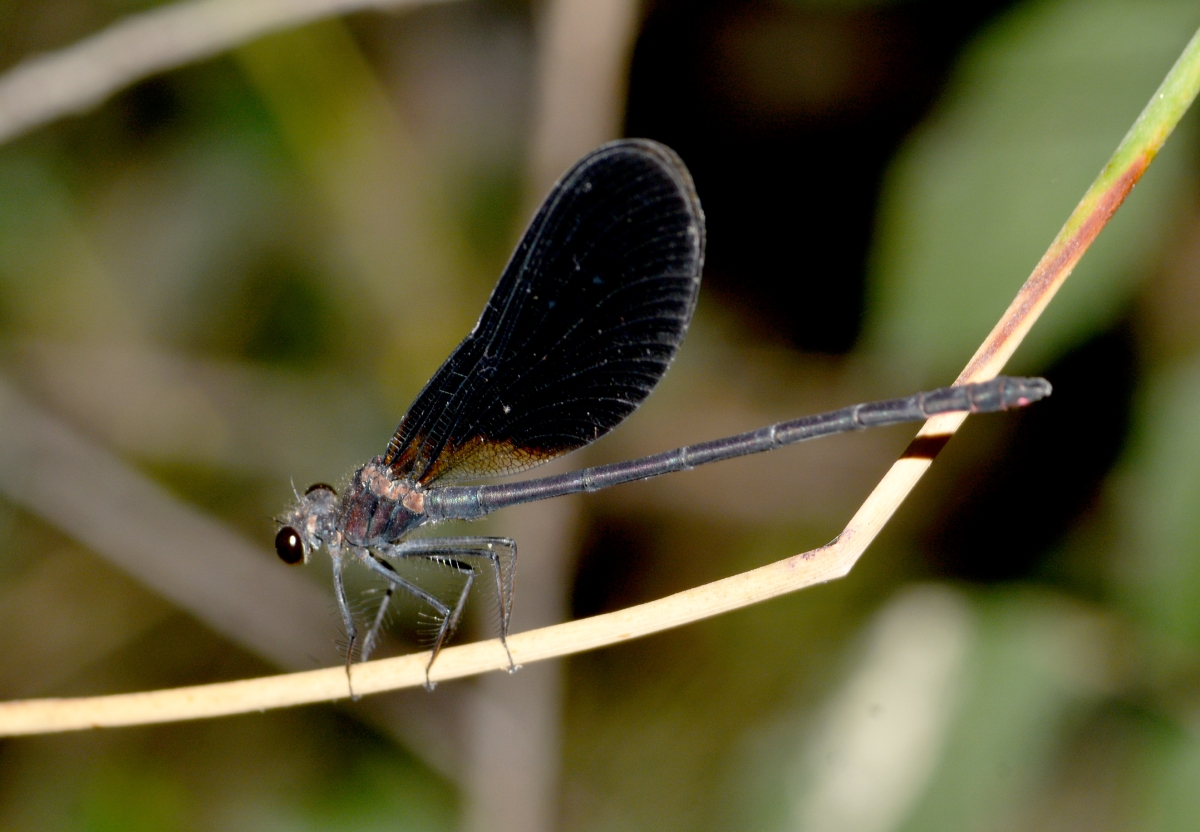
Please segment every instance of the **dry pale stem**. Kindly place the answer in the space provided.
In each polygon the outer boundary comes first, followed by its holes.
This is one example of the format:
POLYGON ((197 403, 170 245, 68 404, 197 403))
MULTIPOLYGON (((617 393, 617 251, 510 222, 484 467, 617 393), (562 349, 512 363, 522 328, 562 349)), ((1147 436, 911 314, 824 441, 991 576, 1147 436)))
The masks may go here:
MULTIPOLYGON (((928 421, 832 544, 781 561, 652 602, 606 614, 516 634, 509 639, 513 658, 521 664, 598 648, 683 625, 846 575, 922 476, 942 446, 965 420, 964 414, 944 414, 928 421)), ((1010 306, 961 375, 960 382, 987 380, 998 373, 1149 163, 1200 87, 1200 36, 1198 32, 1102 173, 1076 208, 1010 306)), ((173 690, 67 700, 32 700, 0 704, 0 734, 23 734, 201 718, 337 699, 349 694, 344 668, 336 668, 173 690)), ((426 653, 360 664, 353 669, 354 691, 360 695, 423 684, 426 653)), ((444 649, 431 674, 434 682, 505 668, 508 661, 497 640, 444 649)))

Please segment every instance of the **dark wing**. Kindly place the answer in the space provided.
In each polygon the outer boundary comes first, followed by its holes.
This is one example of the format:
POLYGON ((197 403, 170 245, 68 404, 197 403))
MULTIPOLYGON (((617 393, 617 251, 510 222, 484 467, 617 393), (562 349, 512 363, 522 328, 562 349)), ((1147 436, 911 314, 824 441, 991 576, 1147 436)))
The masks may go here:
POLYGON ((389 444, 383 461, 399 474, 426 484, 436 479, 470 479, 518 472, 590 443, 620 423, 644 400, 669 367, 690 322, 698 290, 704 250, 704 219, 692 181, 681 160, 669 148, 648 140, 623 140, 604 145, 583 158, 555 185, 519 244, 476 325, 418 395, 389 444))

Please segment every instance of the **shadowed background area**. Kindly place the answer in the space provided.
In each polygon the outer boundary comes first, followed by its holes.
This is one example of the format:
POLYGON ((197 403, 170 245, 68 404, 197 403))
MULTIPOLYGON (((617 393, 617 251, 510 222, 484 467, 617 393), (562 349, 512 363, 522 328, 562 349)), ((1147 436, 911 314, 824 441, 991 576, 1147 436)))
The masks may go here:
MULTIPOLYGON (((331 17, 229 44, 213 57, 147 77, 87 110, 0 144, 0 698, 135 691, 337 664, 340 632, 323 554, 301 571, 280 565, 269 546, 294 486, 343 478, 385 445, 408 403, 473 323, 522 228, 556 177, 592 146, 625 134, 670 144, 689 166, 708 217, 708 258, 696 320, 666 380, 624 426, 553 470, 630 458, 846 404, 949 383, 990 328, 1198 25, 1200 11, 1188 0, 890 0, 543 0, 453 0, 331 17)), ((1200 811, 1200 150, 1194 113, 1181 126, 1008 368, 1050 378, 1056 394, 1027 412, 971 419, 849 578, 639 642, 488 677, 346 703, 203 722, 0 741, 0 828, 39 830, 764 830, 1184 830, 1200 811)), ((840 437, 591 495, 506 510, 470 528, 519 543, 514 631, 621 608, 792 555, 832 538, 914 433, 906 427, 840 437)), ((0 1, 0 72, 161 6, 136 0, 0 1)), ((398 609, 385 653, 418 649, 418 607, 398 609)), ((492 635, 496 616, 486 593, 471 607, 461 639, 492 635)), ((351 592, 366 610, 379 588, 355 572, 351 592)), ((450 578, 433 569, 419 578, 444 591, 450 578)))

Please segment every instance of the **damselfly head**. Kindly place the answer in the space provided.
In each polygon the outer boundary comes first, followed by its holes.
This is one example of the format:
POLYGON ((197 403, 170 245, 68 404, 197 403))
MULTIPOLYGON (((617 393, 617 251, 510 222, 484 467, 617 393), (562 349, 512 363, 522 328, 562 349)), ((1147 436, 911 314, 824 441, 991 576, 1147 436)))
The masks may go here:
POLYGON ((333 543, 332 537, 335 533, 335 516, 337 509, 337 495, 332 487, 319 482, 309 487, 289 512, 279 520, 281 526, 275 538, 276 552, 282 561, 291 565, 306 562, 311 552, 324 543, 333 543))

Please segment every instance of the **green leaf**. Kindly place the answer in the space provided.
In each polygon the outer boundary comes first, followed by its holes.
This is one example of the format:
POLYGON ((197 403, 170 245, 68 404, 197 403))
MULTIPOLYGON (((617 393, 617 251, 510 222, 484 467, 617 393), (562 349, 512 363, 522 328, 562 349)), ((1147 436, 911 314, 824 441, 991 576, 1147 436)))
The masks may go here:
POLYGON ((1140 406, 1131 445, 1117 485, 1123 527, 1117 546, 1115 589, 1136 617, 1169 637, 1195 645, 1200 644, 1200 419, 1200 357, 1167 369, 1147 384, 1140 406))
MULTIPOLYGON (((1200 22, 1200 7, 1192 2, 1135 2, 1131 0, 1063 0, 1024 5, 987 31, 963 57, 944 102, 898 156, 885 184, 870 286, 866 344, 922 383, 955 376, 999 317, 1200 22)), ((1099 239, 1018 354, 1019 367, 1035 370, 1109 325, 1121 314, 1140 278, 1147 270, 1191 179, 1196 123, 1188 118, 1099 239)))

